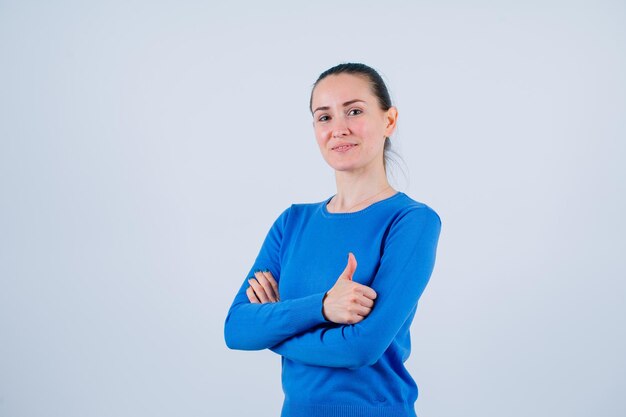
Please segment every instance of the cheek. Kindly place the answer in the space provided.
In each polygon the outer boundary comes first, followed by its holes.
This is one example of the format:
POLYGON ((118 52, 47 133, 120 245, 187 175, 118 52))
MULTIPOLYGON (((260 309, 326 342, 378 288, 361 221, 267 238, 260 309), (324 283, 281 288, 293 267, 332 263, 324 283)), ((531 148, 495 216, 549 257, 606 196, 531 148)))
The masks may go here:
POLYGON ((368 120, 364 118, 354 120, 350 127, 353 132, 364 138, 369 138, 375 134, 375 126, 368 120))
POLYGON ((328 134, 327 130, 322 127, 315 127, 314 130, 314 134, 317 142, 320 147, 322 147, 326 141, 328 136, 328 134))
POLYGON ((353 129, 354 133, 361 137, 363 140, 362 146, 370 152, 378 152, 384 145, 384 130, 377 124, 364 122, 355 125, 353 129))

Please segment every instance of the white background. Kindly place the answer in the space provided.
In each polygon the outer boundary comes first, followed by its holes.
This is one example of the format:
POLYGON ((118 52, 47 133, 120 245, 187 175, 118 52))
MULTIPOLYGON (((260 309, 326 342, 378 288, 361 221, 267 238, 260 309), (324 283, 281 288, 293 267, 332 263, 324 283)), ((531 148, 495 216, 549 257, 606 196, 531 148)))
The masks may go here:
POLYGON ((321 71, 341 62, 363 62, 380 70, 400 111, 399 128, 393 140, 405 163, 392 182, 397 188, 436 209, 443 221, 435 271, 422 298, 412 329, 413 352, 407 364, 420 389, 416 409, 419 416, 622 416, 626 414, 625 250, 626 62, 626 4, 620 1, 427 1, 232 2, 219 6, 203 1, 0 1, 0 416, 278 416, 281 406, 280 357, 269 351, 247 352, 227 350, 222 329, 229 306, 274 219, 292 202, 318 202, 335 194, 334 174, 319 155, 308 111, 309 89, 321 71))

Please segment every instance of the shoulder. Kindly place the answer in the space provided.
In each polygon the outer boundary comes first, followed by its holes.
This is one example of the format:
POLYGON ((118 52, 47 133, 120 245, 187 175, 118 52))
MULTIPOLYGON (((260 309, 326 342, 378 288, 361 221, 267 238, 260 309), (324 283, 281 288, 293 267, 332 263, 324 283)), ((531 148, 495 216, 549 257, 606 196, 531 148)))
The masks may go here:
POLYGON ((291 217, 292 219, 296 219, 313 215, 321 210, 324 205, 330 198, 328 198, 322 201, 301 203, 292 203, 283 213, 283 215, 291 217))
POLYGON ((436 210, 429 205, 421 201, 416 200, 403 193, 398 199, 398 201, 394 218, 390 225, 390 232, 397 230, 404 230, 416 234, 420 234, 425 231, 429 230, 438 235, 441 228, 442 222, 440 217, 436 210))
POLYGON ((401 191, 397 205, 397 219, 403 218, 407 217, 415 221, 424 221, 437 223, 441 226, 441 219, 436 210, 429 205, 421 201, 416 200, 401 191))
POLYGON ((319 210, 323 202, 317 202, 313 203, 293 203, 289 206, 283 209, 275 220, 274 225, 276 227, 284 228, 288 226, 288 224, 292 224, 303 218, 309 217, 314 213, 319 210))

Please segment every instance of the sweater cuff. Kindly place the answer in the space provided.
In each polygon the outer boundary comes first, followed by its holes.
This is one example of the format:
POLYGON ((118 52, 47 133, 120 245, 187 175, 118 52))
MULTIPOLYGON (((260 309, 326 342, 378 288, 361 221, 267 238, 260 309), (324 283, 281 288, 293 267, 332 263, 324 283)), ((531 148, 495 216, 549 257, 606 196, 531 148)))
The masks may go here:
POLYGON ((291 301, 298 304, 296 308, 291 309, 291 316, 290 323, 301 329, 308 329, 317 325, 328 322, 323 315, 322 311, 323 305, 323 299, 326 293, 327 292, 322 292, 291 301))

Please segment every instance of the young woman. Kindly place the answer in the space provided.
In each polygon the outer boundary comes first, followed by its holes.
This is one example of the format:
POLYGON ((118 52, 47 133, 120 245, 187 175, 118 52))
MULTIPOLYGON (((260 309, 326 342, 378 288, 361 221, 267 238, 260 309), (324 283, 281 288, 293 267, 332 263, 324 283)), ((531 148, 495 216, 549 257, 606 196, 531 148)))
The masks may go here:
POLYGON ((418 392, 416 384, 404 365, 410 351, 410 327, 421 295, 432 273, 441 226, 440 218, 432 208, 392 188, 387 180, 386 161, 391 135, 395 131, 398 114, 380 74, 364 64, 339 64, 322 73, 312 88, 310 104, 316 138, 323 157, 335 172, 337 193, 323 202, 290 205, 274 222, 248 275, 232 303, 225 322, 225 338, 228 348, 247 350, 269 349, 282 356, 282 384, 285 395, 281 417, 355 416, 398 417, 415 416, 414 405, 418 392))

